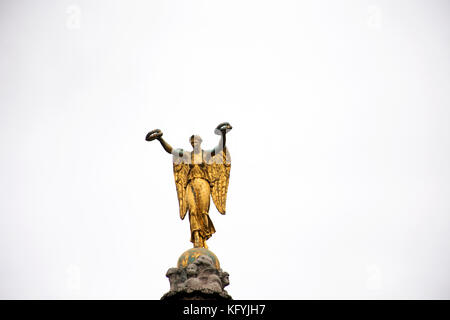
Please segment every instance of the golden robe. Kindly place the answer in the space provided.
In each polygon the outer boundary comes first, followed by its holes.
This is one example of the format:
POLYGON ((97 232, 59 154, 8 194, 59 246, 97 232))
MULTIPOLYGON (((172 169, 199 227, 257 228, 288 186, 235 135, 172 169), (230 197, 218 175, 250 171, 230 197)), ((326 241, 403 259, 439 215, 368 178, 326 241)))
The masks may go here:
POLYGON ((210 202, 210 197, 212 197, 217 209, 220 213, 225 214, 225 206, 231 162, 227 151, 223 151, 212 157, 202 150, 200 153, 186 152, 179 156, 174 156, 174 173, 180 209, 180 216, 182 220, 189 211, 189 216, 191 236, 191 242, 195 243, 194 235, 196 231, 203 240, 209 239, 216 231, 212 222, 209 216, 210 202))

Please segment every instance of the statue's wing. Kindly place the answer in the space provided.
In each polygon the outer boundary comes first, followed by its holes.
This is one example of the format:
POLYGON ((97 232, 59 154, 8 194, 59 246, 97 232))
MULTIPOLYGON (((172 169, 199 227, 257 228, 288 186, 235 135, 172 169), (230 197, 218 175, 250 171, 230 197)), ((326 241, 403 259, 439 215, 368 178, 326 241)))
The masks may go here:
POLYGON ((211 187, 211 196, 215 205, 217 209, 221 214, 225 214, 226 210, 226 199, 229 181, 231 165, 231 160, 230 155, 227 148, 224 148, 221 152, 210 158, 206 160, 208 174, 211 187))
POLYGON ((173 168, 176 187, 179 204, 179 208, 180 218, 183 220, 187 212, 187 203, 185 195, 186 195, 186 189, 189 170, 189 165, 183 157, 174 156, 173 161, 173 168))

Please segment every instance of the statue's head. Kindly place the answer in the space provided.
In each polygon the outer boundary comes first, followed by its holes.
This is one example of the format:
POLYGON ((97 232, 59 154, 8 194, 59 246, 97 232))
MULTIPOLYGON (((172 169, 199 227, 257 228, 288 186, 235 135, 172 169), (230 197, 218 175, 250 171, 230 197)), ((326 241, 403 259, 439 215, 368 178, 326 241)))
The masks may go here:
POLYGON ((193 264, 189 264, 186 268, 186 272, 188 277, 196 276, 198 271, 198 269, 197 265, 196 265, 192 263, 193 264))
POLYGON ((195 264, 198 266, 201 265, 210 266, 214 266, 213 260, 208 256, 206 255, 200 255, 194 263, 195 264))
POLYGON ((193 148, 197 148, 200 147, 202 140, 200 136, 198 135, 192 135, 190 138, 190 144, 191 144, 193 148))
POLYGON ((229 274, 226 272, 221 271, 220 274, 220 276, 223 288, 229 285, 230 283, 229 278, 229 274))

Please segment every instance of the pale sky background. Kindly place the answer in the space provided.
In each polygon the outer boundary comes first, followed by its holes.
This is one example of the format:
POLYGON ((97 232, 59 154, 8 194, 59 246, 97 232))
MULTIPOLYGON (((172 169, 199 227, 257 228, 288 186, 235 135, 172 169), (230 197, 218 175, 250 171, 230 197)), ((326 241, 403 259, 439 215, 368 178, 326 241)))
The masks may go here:
POLYGON ((212 148, 219 139, 212 131, 221 121, 229 121, 234 127, 227 137, 232 164, 226 216, 221 216, 213 206, 209 212, 218 232, 207 242, 230 275, 229 293, 236 299, 347 299, 450 298, 450 21, 449 1, 30 1, 0 1, 0 299, 159 299, 169 288, 166 270, 175 266, 179 255, 190 246, 188 220, 180 221, 170 158, 157 143, 143 140, 147 132, 158 127, 172 146, 189 149, 188 137, 194 133, 202 135, 205 148, 212 148))

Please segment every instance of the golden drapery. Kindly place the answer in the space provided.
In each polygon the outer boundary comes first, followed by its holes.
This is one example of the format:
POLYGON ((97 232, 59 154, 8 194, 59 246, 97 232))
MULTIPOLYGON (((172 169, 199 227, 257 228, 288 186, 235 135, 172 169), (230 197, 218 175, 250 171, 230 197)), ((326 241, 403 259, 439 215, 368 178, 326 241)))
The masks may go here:
POLYGON ((191 235, 191 242, 193 242, 195 247, 207 247, 205 241, 210 238, 215 231, 214 226, 209 216, 210 200, 210 195, 217 209, 221 214, 225 214, 226 206, 226 201, 231 165, 231 160, 227 148, 225 148, 214 156, 209 152, 203 150, 198 154, 194 154, 190 152, 176 153, 173 159, 173 166, 181 220, 189 211, 189 216, 191 235))

